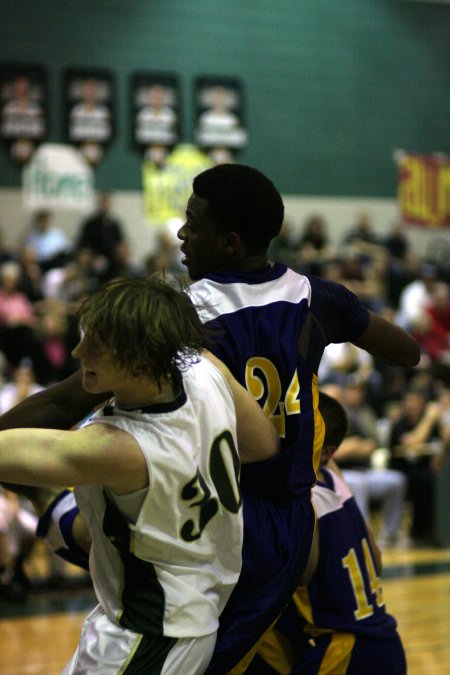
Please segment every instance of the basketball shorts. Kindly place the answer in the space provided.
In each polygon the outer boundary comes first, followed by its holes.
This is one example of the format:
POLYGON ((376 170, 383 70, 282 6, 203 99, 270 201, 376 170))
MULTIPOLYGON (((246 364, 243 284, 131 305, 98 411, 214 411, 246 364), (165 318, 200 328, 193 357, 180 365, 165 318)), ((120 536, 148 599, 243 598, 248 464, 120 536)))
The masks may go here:
POLYGON ((221 616, 215 651, 206 675, 221 675, 230 672, 255 646, 281 613, 291 598, 305 569, 311 548, 315 522, 315 514, 311 501, 310 489, 305 491, 291 499, 278 503, 253 495, 245 497, 243 504, 244 510, 244 529, 243 566, 239 580, 221 616))
POLYGON ((406 660, 404 650, 399 636, 396 632, 391 639, 378 639, 358 634, 339 632, 329 632, 308 642, 300 638, 303 648, 296 656, 295 666, 292 660, 292 652, 277 649, 280 645, 273 641, 273 635, 260 647, 257 655, 246 672, 251 675, 339 675, 406 675, 406 660))
POLYGON ((87 617, 82 628, 79 645, 74 655, 63 671, 62 675, 180 675, 203 675, 211 658, 216 638, 216 633, 198 638, 177 638, 143 635, 123 628, 108 618, 101 607, 97 605, 87 617))

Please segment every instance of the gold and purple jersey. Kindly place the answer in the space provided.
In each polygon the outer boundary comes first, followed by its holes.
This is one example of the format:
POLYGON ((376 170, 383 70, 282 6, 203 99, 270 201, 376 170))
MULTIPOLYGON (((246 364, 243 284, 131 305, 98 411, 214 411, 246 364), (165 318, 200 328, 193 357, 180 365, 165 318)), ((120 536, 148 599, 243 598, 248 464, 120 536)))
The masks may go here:
POLYGON ((208 276, 190 286, 190 294, 202 320, 211 330, 212 350, 229 368, 238 381, 249 390, 276 427, 281 440, 281 454, 267 462, 242 467, 241 480, 244 514, 243 567, 239 581, 221 617, 215 653, 207 673, 225 674, 257 641, 281 612, 293 594, 307 561, 312 539, 315 517, 311 502, 311 489, 315 481, 324 434, 324 424, 318 409, 318 387, 317 372, 324 349, 331 342, 356 341, 368 326, 369 315, 357 297, 339 284, 299 274, 279 263, 273 263, 259 272, 247 273, 224 272, 208 276))
MULTIPOLYGON (((317 372, 324 349, 328 344, 357 340, 367 327, 369 319, 368 311, 356 296, 341 285, 315 277, 301 275, 279 263, 268 264, 260 273, 222 273, 208 276, 190 286, 190 294, 203 322, 211 328, 213 341, 212 350, 228 367, 239 382, 251 392, 275 426, 280 436, 282 453, 300 445, 300 453, 296 461, 297 471, 290 475, 291 487, 295 489, 309 488, 314 484, 323 438, 323 425, 318 411, 317 372)), ((253 481, 249 475, 255 473, 253 467, 245 468, 242 477, 244 491, 249 483, 262 483, 263 477, 258 471, 253 481)))
POLYGON ((318 568, 311 582, 297 591, 293 601, 299 613, 306 623, 304 631, 316 634, 318 629, 366 634, 375 638, 386 639, 392 637, 396 628, 396 620, 386 611, 381 584, 365 521, 349 488, 337 474, 327 469, 321 469, 326 482, 318 482, 313 489, 313 502, 318 517, 320 538, 320 552, 318 568))

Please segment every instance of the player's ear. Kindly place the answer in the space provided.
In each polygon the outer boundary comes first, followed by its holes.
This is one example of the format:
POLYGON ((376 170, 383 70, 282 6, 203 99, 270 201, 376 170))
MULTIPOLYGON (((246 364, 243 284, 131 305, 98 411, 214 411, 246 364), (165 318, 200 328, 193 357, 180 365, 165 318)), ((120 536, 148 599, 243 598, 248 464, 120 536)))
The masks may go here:
POLYGON ((229 253, 234 253, 238 251, 241 247, 242 241, 238 233, 233 231, 225 233, 223 238, 225 250, 229 253))
POLYGON ((328 444, 330 445, 326 445, 322 448, 321 457, 321 464, 326 464, 331 458, 334 454, 336 450, 337 449, 335 445, 334 445, 328 444))

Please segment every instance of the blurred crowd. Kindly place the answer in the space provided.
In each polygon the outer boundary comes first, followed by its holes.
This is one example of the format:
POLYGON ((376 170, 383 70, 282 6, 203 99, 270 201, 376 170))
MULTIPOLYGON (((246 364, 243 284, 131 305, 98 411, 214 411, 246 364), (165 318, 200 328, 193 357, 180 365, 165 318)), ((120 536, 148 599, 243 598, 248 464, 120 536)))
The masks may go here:
POLYGON ((367 353, 348 343, 328 345, 319 370, 319 385, 344 404, 349 418, 349 432, 336 455, 336 459, 353 491, 363 514, 369 517, 375 508, 381 513, 379 540, 382 545, 397 545, 403 535, 403 543, 419 546, 440 546, 436 517, 436 476, 443 468, 450 441, 450 240, 442 237, 443 250, 438 255, 419 257, 414 253, 404 224, 396 223, 386 235, 379 236, 368 213, 361 213, 354 224, 350 225, 338 245, 332 244, 326 220, 320 214, 309 216, 299 232, 287 221, 280 235, 272 244, 272 258, 281 260, 301 273, 318 275, 342 284, 357 294, 369 310, 379 313, 409 331, 420 344, 421 358, 419 366, 411 370, 391 367, 377 362, 367 353), (409 514, 407 532, 402 534, 405 513, 409 514))
MULTIPOLYGON (((345 405, 349 419, 348 435, 336 456, 364 514, 368 517, 376 507, 381 514, 380 541, 386 545, 398 545, 407 506, 409 515, 407 541, 416 546, 439 546, 435 501, 437 473, 442 470, 450 441, 450 254, 439 259, 419 258, 412 250, 405 227, 395 223, 386 236, 378 235, 367 213, 362 213, 355 223, 350 225, 339 243, 332 243, 326 219, 319 214, 308 217, 300 229, 286 222, 270 249, 271 258, 284 262, 300 273, 318 275, 340 283, 356 293, 368 308, 383 315, 412 333, 420 345, 422 356, 419 366, 409 371, 375 362, 367 353, 348 343, 327 347, 318 376, 321 386, 345 405)), ((0 415, 31 394, 74 373, 78 366, 70 354, 79 337, 73 311, 81 300, 107 280, 117 276, 136 276, 162 270, 170 281, 187 283, 175 232, 183 222, 175 219, 160 231, 156 247, 137 263, 131 254, 126 228, 113 214, 110 195, 100 195, 97 211, 81 222, 73 238, 54 225, 51 212, 42 210, 32 216, 29 230, 15 251, 0 246, 0 415)), ((0 496, 0 593, 11 593, 14 583, 23 592, 23 562, 32 547, 34 522, 29 506, 2 489, 0 496)))

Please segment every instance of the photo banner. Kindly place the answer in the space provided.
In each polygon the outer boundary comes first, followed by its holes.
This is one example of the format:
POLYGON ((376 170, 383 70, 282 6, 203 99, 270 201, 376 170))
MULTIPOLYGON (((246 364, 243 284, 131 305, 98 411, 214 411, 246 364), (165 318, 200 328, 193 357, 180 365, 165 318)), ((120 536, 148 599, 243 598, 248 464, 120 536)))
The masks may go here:
POLYGON ((450 227, 450 156, 409 154, 404 152, 397 152, 396 157, 399 178, 398 187, 398 200, 400 212, 405 223, 432 229, 450 227))

